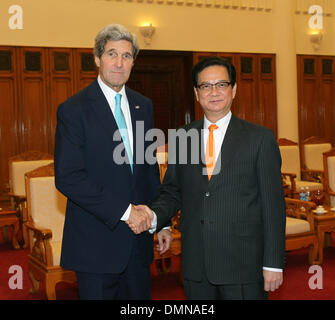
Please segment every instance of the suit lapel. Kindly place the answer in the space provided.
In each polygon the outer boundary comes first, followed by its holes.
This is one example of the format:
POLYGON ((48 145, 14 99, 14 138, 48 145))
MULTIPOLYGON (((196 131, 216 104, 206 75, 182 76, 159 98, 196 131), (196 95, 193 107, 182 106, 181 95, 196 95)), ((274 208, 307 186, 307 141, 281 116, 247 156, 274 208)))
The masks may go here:
POLYGON ((109 104, 98 83, 96 79, 88 88, 89 89, 88 94, 90 102, 102 126, 106 129, 109 134, 113 137, 116 129, 118 128, 115 119, 111 110, 109 104))
MULTIPOLYGON (((96 79, 88 88, 88 97, 100 123, 111 136, 112 140, 118 127, 111 109, 110 108, 109 104, 98 83, 96 79)), ((130 110, 132 122, 133 132, 133 148, 135 152, 136 140, 136 135, 134 129, 134 123, 136 123, 134 110, 135 106, 131 107, 131 103, 132 99, 128 97, 127 87, 126 92, 130 110)), ((137 159, 134 156, 133 154, 133 159, 137 159)))
POLYGON ((129 106, 129 110, 130 112, 132 125, 133 139, 133 172, 135 172, 136 162, 136 138, 136 122, 138 118, 138 113, 136 108, 140 106, 135 105, 137 104, 136 103, 135 98, 131 91, 126 87, 125 89, 129 106))
POLYGON ((214 183, 216 179, 224 170, 224 168, 228 166, 233 159, 236 154, 236 150, 239 148, 241 139, 244 139, 244 132, 243 128, 239 119, 232 115, 231 119, 228 126, 224 139, 222 143, 221 150, 219 157, 217 161, 220 161, 221 166, 218 170, 218 174, 212 176, 210 183, 214 183))
MULTIPOLYGON (((206 184, 208 184, 208 180, 207 171, 205 163, 205 147, 203 144, 203 130, 204 120, 203 118, 198 121, 194 122, 194 124, 192 128, 197 130, 199 139, 198 144, 198 150, 196 150, 198 159, 199 161, 197 165, 193 165, 195 172, 196 170, 195 174, 200 175, 200 179, 201 183, 206 184)), ((189 148, 188 153, 188 158, 190 162, 192 158, 192 153, 196 151, 192 150, 192 145, 188 144, 189 148)))

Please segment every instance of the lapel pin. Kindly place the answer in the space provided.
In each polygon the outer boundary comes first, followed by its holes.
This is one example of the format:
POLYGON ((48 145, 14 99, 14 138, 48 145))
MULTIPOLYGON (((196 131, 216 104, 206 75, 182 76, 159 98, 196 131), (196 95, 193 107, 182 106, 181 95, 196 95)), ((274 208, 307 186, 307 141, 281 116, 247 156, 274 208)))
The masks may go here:
POLYGON ((140 109, 140 106, 136 105, 138 106, 135 106, 135 109, 140 109))

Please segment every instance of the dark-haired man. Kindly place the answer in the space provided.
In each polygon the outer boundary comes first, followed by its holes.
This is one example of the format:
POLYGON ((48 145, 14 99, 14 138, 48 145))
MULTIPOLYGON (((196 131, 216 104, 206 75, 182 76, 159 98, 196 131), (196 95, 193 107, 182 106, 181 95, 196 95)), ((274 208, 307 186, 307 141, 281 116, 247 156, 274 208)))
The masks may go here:
POLYGON ((200 152, 189 144, 184 148, 176 148, 176 163, 169 163, 164 180, 157 199, 153 202, 151 209, 157 216, 157 230, 161 229, 177 211, 181 209, 180 229, 182 236, 182 266, 185 292, 188 299, 267 299, 267 291, 274 291, 283 283, 282 271, 284 264, 285 236, 285 205, 281 177, 281 156, 273 132, 268 129, 237 118, 231 113, 231 106, 237 90, 235 67, 229 62, 218 58, 209 58, 201 61, 193 68, 192 73, 195 96, 201 105, 205 114, 203 119, 196 121, 185 127, 186 131, 197 130, 202 143, 200 149, 205 163, 194 164, 190 162, 192 152, 200 152), (181 157, 188 160, 186 164, 182 164, 181 157))

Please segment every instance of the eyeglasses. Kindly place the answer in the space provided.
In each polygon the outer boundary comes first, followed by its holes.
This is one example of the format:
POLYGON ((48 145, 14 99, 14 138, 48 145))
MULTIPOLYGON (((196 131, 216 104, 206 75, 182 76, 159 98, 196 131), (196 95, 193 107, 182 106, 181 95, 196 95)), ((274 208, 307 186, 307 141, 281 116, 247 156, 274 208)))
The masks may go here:
POLYGON ((197 86, 197 88, 203 92, 211 92, 214 87, 219 91, 223 91, 227 89, 231 84, 231 82, 225 81, 220 81, 218 82, 213 84, 209 83, 203 83, 197 86))

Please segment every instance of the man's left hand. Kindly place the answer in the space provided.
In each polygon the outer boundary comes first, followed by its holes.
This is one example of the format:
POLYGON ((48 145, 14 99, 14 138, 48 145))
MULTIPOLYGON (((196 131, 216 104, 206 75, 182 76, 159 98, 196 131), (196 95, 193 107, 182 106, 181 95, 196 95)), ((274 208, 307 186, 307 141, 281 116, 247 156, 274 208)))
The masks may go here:
POLYGON ((172 242, 172 236, 171 232, 167 229, 163 229, 157 233, 158 244, 157 245, 157 249, 161 255, 168 251, 172 242))
POLYGON ((267 270, 263 270, 264 284, 264 290, 268 292, 269 291, 274 291, 278 289, 279 287, 283 282, 283 272, 278 272, 267 270))

